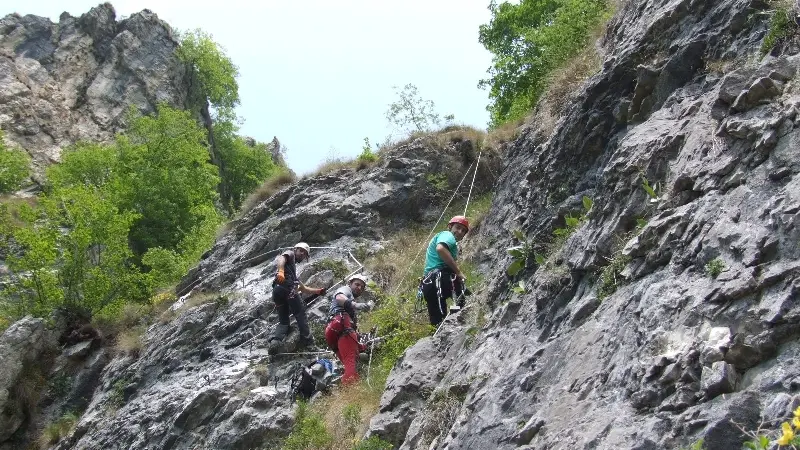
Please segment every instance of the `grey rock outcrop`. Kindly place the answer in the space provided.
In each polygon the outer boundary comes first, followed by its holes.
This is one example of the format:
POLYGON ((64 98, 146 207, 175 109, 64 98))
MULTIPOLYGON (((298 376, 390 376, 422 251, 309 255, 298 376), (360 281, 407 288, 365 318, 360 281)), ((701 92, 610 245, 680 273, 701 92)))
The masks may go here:
POLYGON ((731 420, 752 431, 769 405, 772 416, 787 417, 787 398, 797 390, 800 367, 800 308, 794 300, 800 290, 800 160, 797 77, 800 55, 780 54, 759 58, 758 49, 767 24, 746 20, 766 3, 737 0, 707 2, 683 0, 671 2, 628 2, 611 23, 604 45, 608 50, 601 72, 589 79, 552 134, 546 136, 529 126, 510 148, 490 212, 471 248, 491 282, 485 300, 490 316, 477 334, 474 323, 447 322, 451 345, 462 349, 445 360, 428 358, 421 350, 430 344, 422 341, 408 352, 389 380, 403 383, 386 392, 368 433, 388 439, 400 448, 441 448, 656 449, 679 448, 704 437, 706 450, 740 448, 744 436, 731 420), (453 421, 441 430, 425 431, 435 399, 399 398, 392 393, 414 388, 421 373, 436 373, 439 381, 427 387, 433 391, 461 390, 463 402, 452 412, 453 421), (511 281, 501 271, 513 261, 502 249, 520 244, 512 237, 517 228, 538 251, 552 250, 541 267, 532 261, 511 281), (553 230, 564 227, 564 215, 581 216, 583 195, 594 200, 585 220, 562 244, 553 247, 553 230), (722 75, 703 69, 708 61, 730 61, 731 72, 722 75), (645 177, 656 190, 654 199, 642 187, 645 177), (524 294, 509 289, 519 281, 526 283, 524 294), (469 345, 459 343, 468 332, 474 336, 469 345), (708 274, 712 265, 721 272, 715 277, 708 274))
MULTIPOLYGON (((421 219, 437 219, 441 211, 442 186, 434 186, 425 175, 451 171, 448 189, 454 187, 475 160, 474 145, 467 141, 448 142, 441 146, 424 137, 387 152, 376 166, 360 170, 348 169, 305 179, 275 194, 236 222, 177 289, 182 298, 144 333, 141 349, 135 354, 119 354, 106 365, 75 430, 53 447, 59 449, 117 448, 230 449, 276 448, 293 427, 295 406, 290 397, 290 381, 299 364, 316 355, 332 357, 329 353, 297 354, 298 334, 294 329, 276 352, 271 355, 265 339, 278 322, 274 306, 270 299, 277 247, 292 245, 301 238, 320 248, 312 250, 312 260, 298 264, 299 279, 311 286, 330 286, 339 281, 324 263, 317 267, 316 262, 336 261, 351 272, 359 267, 351 255, 359 248, 371 253, 387 229, 421 219)), ((487 193, 499 168, 498 155, 483 155, 473 195, 487 193)), ((327 305, 324 300, 312 305, 309 317, 318 345, 324 346, 321 336, 327 317, 327 305)), ((81 353, 82 349, 74 347, 68 353, 81 353)))
POLYGON ((128 110, 132 107, 142 113, 151 113, 160 102, 185 109, 190 92, 189 72, 173 53, 178 44, 170 27, 147 10, 132 15, 126 19, 117 21, 113 7, 107 2, 78 17, 64 13, 57 24, 39 16, 10 14, 0 19, 0 123, 9 142, 28 151, 38 172, 54 161, 58 161, 62 150, 79 140, 108 141, 125 126, 128 110))
POLYGON ((54 349, 56 345, 55 339, 45 327, 44 320, 27 317, 14 323, 0 335, 0 395, 0 444, 6 442, 28 421, 32 420, 36 401, 32 397, 40 387, 36 385, 43 377, 41 360, 45 359, 44 354, 54 349))

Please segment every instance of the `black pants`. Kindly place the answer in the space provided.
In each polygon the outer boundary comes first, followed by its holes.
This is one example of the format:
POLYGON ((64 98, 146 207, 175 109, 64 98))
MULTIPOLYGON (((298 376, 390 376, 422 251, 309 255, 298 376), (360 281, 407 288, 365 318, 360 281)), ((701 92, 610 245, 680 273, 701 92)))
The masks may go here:
POLYGON ((277 310, 279 323, 268 340, 283 340, 289 331, 290 315, 294 315, 297 322, 301 339, 309 341, 312 339, 311 333, 308 324, 305 305, 300 295, 296 293, 291 295, 292 292, 282 286, 278 285, 273 288, 272 298, 277 310))
POLYGON ((422 283, 422 292, 427 304, 429 318, 431 325, 438 326, 444 319, 448 313, 448 308, 446 300, 454 296, 459 297, 463 292, 463 283, 456 276, 453 272, 440 270, 433 270, 424 277, 422 283))

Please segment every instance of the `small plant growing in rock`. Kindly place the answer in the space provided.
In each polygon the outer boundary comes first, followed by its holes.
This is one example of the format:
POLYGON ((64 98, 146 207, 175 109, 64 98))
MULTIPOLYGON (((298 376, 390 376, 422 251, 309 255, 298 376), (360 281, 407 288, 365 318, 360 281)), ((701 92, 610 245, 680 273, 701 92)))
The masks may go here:
POLYGON ((774 440, 770 440, 769 434, 778 434, 768 432, 764 434, 761 427, 755 431, 748 431, 738 424, 734 423, 739 429, 751 438, 751 439, 743 444, 744 448, 750 450, 766 450, 776 448, 772 445, 776 445, 780 448, 788 448, 795 449, 800 448, 800 406, 793 411, 791 420, 782 422, 778 438, 774 440))
POLYGON ((319 271, 330 270, 333 272, 336 279, 340 279, 346 276, 349 272, 348 268, 344 262, 338 259, 326 258, 316 261, 313 263, 315 270, 319 271))
POLYGON ((599 281, 600 283, 597 290, 598 299, 602 301, 602 300, 616 292, 623 280, 621 273, 630 261, 630 257, 618 252, 601 271, 599 281))
POLYGON ((368 137, 364 137, 364 145, 362 149, 362 153, 358 156, 356 161, 358 169, 362 169, 367 167, 374 163, 378 161, 378 155, 373 151, 368 137))
POLYGON ((553 232, 554 236, 564 241, 577 230, 578 227, 587 219, 587 215, 593 205, 593 200, 586 196, 582 196, 583 211, 580 215, 576 217, 569 214, 565 216, 565 228, 556 228, 553 232))
POLYGON ((354 450, 391 450, 395 447, 390 443, 383 440, 376 436, 372 436, 367 439, 358 442, 354 448, 354 450))
POLYGON ((659 197, 657 192, 658 188, 658 183, 654 188, 650 185, 648 180, 642 173, 641 177, 642 181, 642 188, 648 195, 652 199, 649 201, 654 202, 658 201, 659 197))
POLYGON ((443 173, 432 173, 427 175, 426 174, 426 179, 429 184, 434 187, 437 192, 442 192, 447 190, 449 186, 447 175, 443 173))
POLYGON ((72 412, 67 412, 56 421, 46 426, 43 431, 39 441, 42 447, 49 447, 58 442, 64 437, 71 433, 79 419, 79 416, 72 412))
POLYGON ((762 43, 760 50, 762 56, 768 53, 783 40, 797 32, 797 27, 792 19, 788 10, 784 8, 777 8, 774 13, 771 21, 769 31, 762 43))
POLYGON ((514 236, 521 244, 521 245, 509 248, 507 251, 512 258, 512 262, 507 269, 508 276, 516 276, 519 272, 525 268, 528 257, 533 253, 532 247, 525 237, 522 231, 518 229, 513 231, 514 236))
POLYGON ((707 263, 705 267, 706 272, 712 279, 716 279, 726 268, 724 261, 720 258, 715 258, 707 263))
POLYGON ((520 280, 517 285, 516 285, 512 288, 512 292, 516 293, 517 294, 524 294, 526 291, 526 286, 524 281, 520 280))

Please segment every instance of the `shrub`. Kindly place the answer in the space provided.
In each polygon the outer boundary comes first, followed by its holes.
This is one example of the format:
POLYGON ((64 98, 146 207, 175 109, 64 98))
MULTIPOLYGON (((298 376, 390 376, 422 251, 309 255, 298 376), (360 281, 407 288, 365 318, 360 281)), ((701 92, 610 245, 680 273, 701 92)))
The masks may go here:
POLYGON ((395 447, 390 443, 383 440, 376 436, 372 436, 367 439, 359 441, 354 448, 354 450, 391 450, 395 447))
POLYGON ((22 183, 29 175, 30 158, 26 152, 22 150, 7 148, 3 140, 3 135, 0 131, 0 194, 13 192, 20 188, 22 183))
POLYGON ((489 70, 490 78, 481 81, 480 86, 489 88, 491 103, 487 108, 490 112, 492 125, 497 126, 507 121, 524 117, 535 105, 544 91, 551 73, 587 46, 592 31, 603 19, 607 12, 606 0, 523 0, 517 4, 492 2, 489 7, 492 15, 490 23, 479 27, 479 41, 494 55, 493 64, 489 70))
POLYGON ((321 416, 313 412, 306 403, 301 401, 299 402, 295 418, 295 425, 283 445, 283 450, 301 450, 321 448, 326 448, 332 441, 332 437, 326 428, 321 416))
POLYGON ((796 31, 797 26, 791 18, 788 10, 783 8, 777 8, 772 17, 769 30, 762 43, 760 50, 762 55, 765 55, 771 51, 777 44, 796 31))
POLYGON ((79 416, 72 412, 68 412, 61 416, 57 421, 46 426, 39 440, 40 445, 45 448, 57 443, 64 437, 70 434, 79 420, 79 416))
POLYGON ((720 258, 715 258, 707 263, 705 267, 706 273, 713 279, 717 278, 726 268, 725 262, 720 258))
POLYGON ((600 274, 599 283, 597 290, 598 299, 602 300, 611 295, 616 291, 623 281, 621 274, 622 272, 630 261, 630 257, 618 252, 614 256, 609 262, 609 264, 603 268, 600 274))

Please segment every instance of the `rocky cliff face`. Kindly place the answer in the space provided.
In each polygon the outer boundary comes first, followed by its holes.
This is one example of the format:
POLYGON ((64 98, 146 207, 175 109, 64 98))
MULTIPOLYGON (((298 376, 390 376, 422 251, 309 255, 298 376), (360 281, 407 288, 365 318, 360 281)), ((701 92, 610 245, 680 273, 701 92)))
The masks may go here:
POLYGON ((124 128, 130 106, 143 113, 154 112, 157 104, 163 102, 178 107, 186 107, 190 89, 189 71, 174 55, 177 42, 170 27, 147 9, 117 22, 113 7, 107 2, 76 18, 64 13, 57 24, 39 16, 10 14, 0 20, 0 124, 11 144, 26 149, 32 156, 35 169, 40 173, 42 168, 59 158, 62 149, 80 140, 107 141, 124 128))
POLYGON ((403 357, 388 380, 379 415, 372 419, 370 432, 390 440, 401 448, 674 449, 704 439, 706 449, 741 449, 743 436, 735 423, 754 431, 763 417, 771 430, 798 404, 800 361, 800 307, 796 301, 800 286, 800 177, 798 57, 789 42, 762 59, 758 53, 771 3, 745 0, 695 1, 628 1, 608 28, 604 66, 575 97, 553 134, 544 137, 533 125, 511 146, 491 211, 478 239, 493 243, 479 258, 492 281, 486 301, 495 308, 480 329, 463 317, 453 317, 435 337, 422 340, 403 357), (512 261, 503 249, 520 243, 512 239, 514 229, 522 230, 526 241, 548 260, 539 266, 530 256, 526 270, 510 282, 502 272, 512 261), (583 195, 593 199, 591 210, 563 244, 554 242, 553 230, 566 228, 564 215, 581 216, 583 195), (509 289, 520 280, 527 284, 524 294, 509 289), (653 199, 643 187, 644 178, 655 188, 653 199))
MULTIPOLYGON (((706 450, 739 449, 744 438, 739 428, 773 427, 800 403, 800 308, 795 300, 800 290, 800 130, 797 50, 787 41, 763 59, 758 52, 773 4, 757 0, 644 0, 625 4, 613 20, 603 43, 606 53, 602 70, 576 92, 553 132, 545 135, 532 123, 509 148, 501 171, 497 158, 484 161, 476 189, 495 192, 492 210, 466 247, 491 283, 459 314, 450 316, 436 335, 419 341, 396 363, 369 431, 403 448, 675 449, 703 438, 706 450), (509 280, 507 247, 522 244, 534 249, 520 274, 509 280), (580 218, 576 227, 566 224, 565 216, 580 218), (521 230, 524 242, 513 239, 514 230, 521 230), (582 197, 593 199, 587 213, 582 197)), ((375 251, 392 228, 437 217, 442 195, 431 189, 427 174, 447 168, 460 175, 475 158, 472 144, 455 141, 439 147, 421 139, 396 148, 370 170, 337 172, 303 180, 274 195, 235 223, 177 289, 186 304, 146 330, 142 350, 113 357, 104 348, 69 348, 76 380, 67 397, 90 400, 76 428, 56 448, 273 448, 288 432, 293 420, 287 381, 298 359, 295 355, 268 355, 262 339, 277 322, 268 300, 274 250, 302 239, 322 248, 314 257, 338 260, 351 270, 358 266, 347 251, 375 251)), ((301 266, 301 278, 312 285, 330 285, 336 277, 312 262, 301 266)), ((12 348, 26 330, 39 330, 40 324, 27 320, 0 348, 12 348)), ((281 353, 293 353, 297 339, 293 332, 281 353)))
MULTIPOLYGON (((14 448, 37 434, 26 430, 26 423, 44 424, 55 420, 71 405, 84 401, 77 410, 84 411, 74 430, 53 447, 60 449, 152 449, 234 449, 275 448, 289 433, 294 421, 294 405, 289 397, 291 375, 313 355, 295 353, 299 334, 293 331, 276 354, 269 355, 265 339, 278 322, 270 297, 275 269, 274 260, 281 248, 303 239, 315 247, 312 260, 297 267, 300 278, 310 286, 331 286, 339 280, 329 265, 334 261, 351 271, 359 268, 353 255, 377 252, 395 227, 437 220, 445 194, 456 186, 477 157, 472 141, 421 138, 387 152, 376 166, 361 170, 345 169, 301 180, 270 197, 236 222, 177 289, 182 298, 143 334, 142 348, 115 354, 111 349, 84 342, 67 346, 45 374, 51 379, 66 379, 60 403, 50 408, 50 393, 39 404, 49 418, 34 420, 18 409, 14 425, 1 449, 14 448), (427 175, 434 173, 450 173, 446 188, 432 184, 427 175), (87 379, 94 380, 87 392, 87 379), (58 363, 69 359, 70 366, 58 363)), ((488 193, 501 166, 498 155, 483 155, 472 195, 488 193)), ((320 300, 309 311, 313 329, 320 335, 327 318, 328 303, 320 300)), ((2 377, 9 386, 22 379, 19 369, 2 377)), ((0 353, 6 341, 16 346, 18 331, 0 339, 0 353)))

